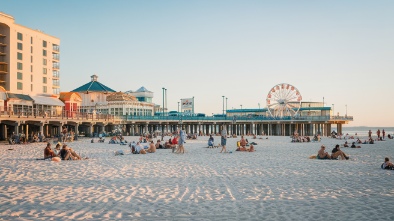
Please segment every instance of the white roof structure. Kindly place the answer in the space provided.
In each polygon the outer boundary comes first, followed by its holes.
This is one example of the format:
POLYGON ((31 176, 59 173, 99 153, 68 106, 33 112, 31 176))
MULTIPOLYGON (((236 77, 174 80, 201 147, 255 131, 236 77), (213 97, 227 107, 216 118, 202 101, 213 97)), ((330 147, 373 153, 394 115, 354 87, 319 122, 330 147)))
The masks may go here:
POLYGON ((62 101, 58 99, 53 97, 39 96, 31 96, 31 97, 34 101, 35 104, 45 105, 54 106, 65 106, 63 102, 62 101))

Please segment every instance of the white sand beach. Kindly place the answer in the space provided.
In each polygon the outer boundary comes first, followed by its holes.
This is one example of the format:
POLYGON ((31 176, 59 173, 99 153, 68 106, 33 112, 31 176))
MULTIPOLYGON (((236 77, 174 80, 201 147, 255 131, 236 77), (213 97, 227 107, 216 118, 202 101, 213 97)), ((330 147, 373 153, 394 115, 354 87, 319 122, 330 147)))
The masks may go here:
MULTIPOLYGON (((336 143, 342 144, 346 141, 323 137, 321 143, 291 143, 289 137, 269 137, 269 139, 248 139, 257 143, 255 153, 243 152, 235 152, 237 138, 228 138, 228 149, 234 153, 220 154, 220 149, 206 149, 208 137, 204 136, 194 140, 187 140, 185 154, 174 154, 169 150, 158 149, 156 153, 143 155, 131 155, 129 147, 105 143, 90 143, 90 139, 82 139, 68 144, 83 156, 88 156, 89 160, 54 162, 35 159, 43 157, 44 143, 21 145, 0 145, 0 220, 181 220, 394 220, 394 171, 382 170, 380 166, 386 156, 394 160, 394 140, 382 141, 372 145, 362 145, 361 149, 341 148, 350 156, 350 160, 317 160, 307 158, 317 153, 321 144, 325 144, 329 153, 336 143), (114 156, 115 150, 122 150, 127 154, 120 156, 114 156)), ((125 137, 127 141, 137 141, 138 137, 125 137)), ((219 137, 215 137, 215 143, 219 143, 219 137)))

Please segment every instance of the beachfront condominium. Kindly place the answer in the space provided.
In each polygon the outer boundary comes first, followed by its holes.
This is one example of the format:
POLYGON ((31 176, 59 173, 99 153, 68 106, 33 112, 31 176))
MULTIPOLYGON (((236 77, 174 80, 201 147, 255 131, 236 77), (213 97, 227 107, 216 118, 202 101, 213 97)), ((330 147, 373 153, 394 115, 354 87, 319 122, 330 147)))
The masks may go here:
POLYGON ((59 95, 60 91, 60 78, 59 74, 60 64, 60 58, 59 47, 60 39, 44 33, 39 30, 35 30, 15 23, 15 21, 13 17, 4 13, 0 12, 0 86, 10 93, 37 95, 59 95))

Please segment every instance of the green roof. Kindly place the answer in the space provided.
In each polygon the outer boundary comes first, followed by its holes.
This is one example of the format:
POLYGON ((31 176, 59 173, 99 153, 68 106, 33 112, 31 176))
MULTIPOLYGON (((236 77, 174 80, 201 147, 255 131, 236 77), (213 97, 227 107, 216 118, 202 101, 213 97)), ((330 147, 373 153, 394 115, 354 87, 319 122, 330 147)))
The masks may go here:
POLYGON ((33 101, 33 99, 28 95, 21 94, 7 93, 8 98, 14 98, 22 100, 31 101, 33 101))
POLYGON ((88 83, 75 89, 70 92, 116 92, 116 91, 96 81, 92 81, 88 83))

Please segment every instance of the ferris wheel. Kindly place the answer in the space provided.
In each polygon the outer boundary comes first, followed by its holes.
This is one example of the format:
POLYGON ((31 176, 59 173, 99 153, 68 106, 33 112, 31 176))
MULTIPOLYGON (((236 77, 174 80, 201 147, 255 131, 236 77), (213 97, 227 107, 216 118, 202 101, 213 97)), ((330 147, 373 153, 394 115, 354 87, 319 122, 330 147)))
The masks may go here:
POLYGON ((301 106, 302 97, 298 89, 292 85, 286 83, 282 83, 274 86, 269 92, 267 96, 266 102, 268 111, 272 117, 296 116, 301 106))

